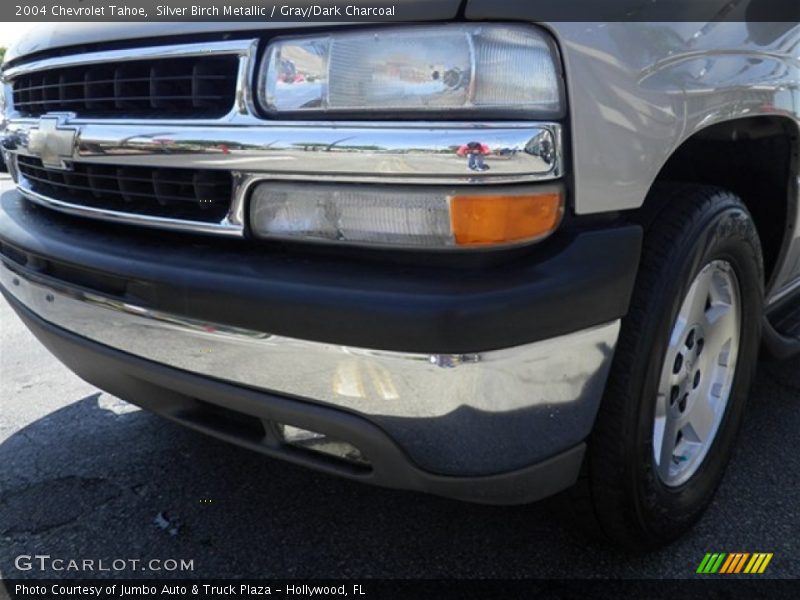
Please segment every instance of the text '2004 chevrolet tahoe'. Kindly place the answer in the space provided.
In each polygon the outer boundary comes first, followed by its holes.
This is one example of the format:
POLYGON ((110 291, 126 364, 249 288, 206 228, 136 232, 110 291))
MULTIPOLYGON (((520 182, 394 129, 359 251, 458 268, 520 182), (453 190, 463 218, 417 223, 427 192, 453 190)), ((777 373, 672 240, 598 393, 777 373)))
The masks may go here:
POLYGON ((2 146, 17 189, 2 196, 0 285, 7 300, 43 344, 77 374, 100 388, 202 432, 293 462, 361 481, 484 503, 527 503, 562 491, 613 542, 636 549, 670 542, 699 518, 720 482, 740 426, 760 347, 785 358, 800 349, 800 244, 798 214, 799 30, 798 24, 727 21, 703 23, 536 23, 523 4, 469 0, 458 22, 347 26, 241 23, 55 25, 39 28, 7 53, 3 73, 8 119, 2 146))

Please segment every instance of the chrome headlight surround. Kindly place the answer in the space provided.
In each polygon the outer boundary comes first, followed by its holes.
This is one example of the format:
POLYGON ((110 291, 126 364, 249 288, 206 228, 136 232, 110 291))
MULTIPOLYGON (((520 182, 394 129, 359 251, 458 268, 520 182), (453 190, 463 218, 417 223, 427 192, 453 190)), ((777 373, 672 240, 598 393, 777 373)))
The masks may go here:
POLYGON ((317 35, 282 37, 271 40, 264 53, 257 82, 257 97, 261 108, 269 117, 296 118, 409 119, 432 118, 458 119, 473 118, 560 119, 565 113, 564 85, 560 58, 554 40, 543 30, 533 25, 484 23, 386 27, 361 30, 345 30, 317 35))

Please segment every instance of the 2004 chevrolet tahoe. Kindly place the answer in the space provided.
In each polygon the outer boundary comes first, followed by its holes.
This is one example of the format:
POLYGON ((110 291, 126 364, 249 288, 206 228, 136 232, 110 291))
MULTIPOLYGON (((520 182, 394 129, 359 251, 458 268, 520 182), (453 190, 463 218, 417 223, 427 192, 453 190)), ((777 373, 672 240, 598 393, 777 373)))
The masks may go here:
POLYGON ((2 196, 0 215, 0 288, 10 304, 44 345, 80 376, 101 388, 190 427, 282 459, 362 481, 485 503, 525 503, 566 490, 578 512, 616 544, 641 549, 667 543, 689 528, 707 507, 721 479, 739 428, 760 348, 782 358, 800 350, 800 220, 798 190, 800 106, 800 25, 717 20, 704 23, 539 23, 528 4, 485 0, 451 1, 454 22, 363 26, 263 23, 60 24, 42 26, 8 51, 3 69, 7 123, 2 146, 17 189, 2 196))

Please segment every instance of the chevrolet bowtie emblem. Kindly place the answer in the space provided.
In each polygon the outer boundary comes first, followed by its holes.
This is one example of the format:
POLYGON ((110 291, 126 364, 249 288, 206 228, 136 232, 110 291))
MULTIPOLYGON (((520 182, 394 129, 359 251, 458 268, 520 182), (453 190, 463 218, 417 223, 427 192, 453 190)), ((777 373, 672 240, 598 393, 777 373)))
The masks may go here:
POLYGON ((28 152, 39 157, 46 168, 65 170, 69 168, 64 161, 72 159, 78 131, 77 129, 63 126, 64 117, 52 116, 54 117, 42 117, 39 122, 38 127, 30 128, 27 147, 28 152))

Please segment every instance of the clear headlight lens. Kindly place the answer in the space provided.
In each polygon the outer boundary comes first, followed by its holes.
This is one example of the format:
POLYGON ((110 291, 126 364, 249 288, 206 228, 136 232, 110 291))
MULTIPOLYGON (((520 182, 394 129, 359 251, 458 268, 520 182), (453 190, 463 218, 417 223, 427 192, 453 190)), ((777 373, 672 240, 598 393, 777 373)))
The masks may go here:
POLYGON ((250 227, 257 237, 436 249, 514 244, 543 239, 558 226, 563 212, 563 194, 559 185, 518 188, 512 193, 505 194, 488 191, 393 186, 302 184, 267 182, 255 186, 250 201, 250 227))
POLYGON ((259 97, 264 108, 272 113, 295 112, 311 113, 381 111, 509 112, 548 117, 559 116, 562 110, 560 74, 554 44, 540 30, 527 26, 487 24, 475 25, 458 25, 410 27, 334 33, 322 36, 275 40, 269 45, 259 80, 259 97))

